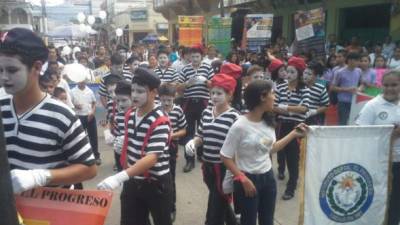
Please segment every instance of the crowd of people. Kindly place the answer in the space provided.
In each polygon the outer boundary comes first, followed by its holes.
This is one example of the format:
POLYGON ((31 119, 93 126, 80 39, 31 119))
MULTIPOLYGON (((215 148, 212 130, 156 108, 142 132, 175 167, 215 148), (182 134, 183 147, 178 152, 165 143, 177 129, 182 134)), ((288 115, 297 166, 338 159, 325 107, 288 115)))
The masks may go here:
MULTIPOLYGON (((62 55, 63 51, 52 46, 45 46, 42 40, 30 31, 17 28, 8 32, 0 43, 0 83, 7 93, 0 101, 14 190, 17 193, 41 186, 59 186, 83 188, 82 182, 96 176, 96 166, 102 163, 98 144, 97 125, 103 125, 106 144, 115 152, 115 172, 98 184, 98 189, 111 190, 123 186, 121 197, 121 225, 150 225, 150 213, 154 225, 171 225, 176 215, 176 195, 180 195, 175 184, 176 158, 182 144, 186 161, 183 171, 188 173, 195 168, 196 158, 202 163, 203 179, 209 191, 205 225, 238 224, 237 214, 242 225, 273 225, 277 191, 271 156, 277 152, 278 171, 277 178, 284 181, 287 167, 288 181, 282 199, 288 201, 295 196, 299 174, 299 140, 306 135, 309 125, 325 125, 325 112, 332 106, 337 107, 339 125, 348 125, 352 96, 373 87, 383 92, 368 103, 354 122, 360 125, 387 124, 400 124, 400 71, 400 45, 396 46, 388 37, 383 44, 376 44, 372 50, 358 44, 357 38, 353 38, 349 46, 343 47, 336 43, 333 35, 329 36, 326 47, 327 55, 318 55, 313 51, 306 53, 292 53, 284 38, 279 38, 277 43, 257 54, 234 48, 224 59, 213 45, 172 48, 164 45, 132 45, 130 49, 118 45, 109 52, 105 46, 99 46, 94 54, 89 49, 74 46, 72 55, 62 55), (90 75, 70 89, 68 77, 62 75, 62 66, 70 63, 80 63, 88 70, 90 75), (105 118, 96 118, 96 95, 87 83, 99 83, 100 102, 107 112, 105 118), (378 112, 381 107, 387 108, 389 118, 381 118, 378 112)), ((389 225, 399 224, 400 196, 400 130, 396 127, 394 137, 392 189, 389 206, 389 225)))

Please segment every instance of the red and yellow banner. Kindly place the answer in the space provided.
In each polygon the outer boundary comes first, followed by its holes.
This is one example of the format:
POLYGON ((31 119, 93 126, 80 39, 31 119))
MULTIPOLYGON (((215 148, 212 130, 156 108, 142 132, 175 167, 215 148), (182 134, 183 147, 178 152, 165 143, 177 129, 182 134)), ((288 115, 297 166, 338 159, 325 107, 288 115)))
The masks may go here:
POLYGON ((39 188, 24 192, 16 196, 16 205, 19 213, 23 219, 24 225, 103 225, 111 205, 112 201, 112 192, 104 191, 74 190, 55 188, 39 188))
POLYGON ((197 44, 201 44, 203 39, 203 31, 204 17, 202 16, 180 16, 178 17, 179 25, 179 44, 185 46, 190 47, 197 44))

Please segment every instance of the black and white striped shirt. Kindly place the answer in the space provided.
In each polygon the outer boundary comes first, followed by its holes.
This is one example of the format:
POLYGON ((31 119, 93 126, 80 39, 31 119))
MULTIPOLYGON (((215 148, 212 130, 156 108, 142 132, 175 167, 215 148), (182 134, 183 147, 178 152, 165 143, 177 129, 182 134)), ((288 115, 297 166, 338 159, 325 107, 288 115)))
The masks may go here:
MULTIPOLYGON (((110 96, 107 90, 107 88, 105 82, 105 78, 110 75, 112 74, 110 72, 106 74, 101 78, 99 88, 98 94, 101 96, 110 98, 110 96)), ((133 77, 133 75, 129 70, 125 70, 124 68, 122 75, 125 80, 129 82, 131 82, 133 77)))
POLYGON ((125 112, 117 112, 114 118, 114 126, 115 124, 113 131, 112 129, 112 134, 115 136, 124 136, 125 132, 125 112))
POLYGON ((230 128, 234 122, 238 119, 240 114, 236 109, 232 108, 221 114, 215 118, 213 112, 213 108, 206 108, 203 112, 198 130, 196 136, 202 138, 203 142, 203 160, 207 162, 216 163, 222 163, 220 156, 220 151, 225 140, 227 134, 230 128))
MULTIPOLYGON (((288 83, 286 82, 281 84, 280 84, 276 87, 275 94, 275 105, 283 104, 291 106, 303 106, 308 107, 309 101, 308 90, 306 87, 302 88, 297 91, 297 90, 290 91, 288 87, 288 83)), ((300 113, 295 113, 291 112, 283 116, 282 114, 278 115, 278 119, 281 120, 288 120, 292 121, 303 122, 306 118, 306 114, 300 113)))
MULTIPOLYGON (((130 115, 128 123, 128 165, 133 165, 142 158, 141 151, 146 134, 151 125, 155 120, 161 116, 165 116, 164 112, 162 111, 161 107, 156 106, 153 110, 143 117, 139 123, 136 123, 136 111, 133 111, 130 115)), ((168 138, 171 131, 169 125, 160 125, 154 129, 150 137, 147 145, 145 149, 145 154, 152 153, 156 153, 158 156, 158 160, 156 164, 149 169, 150 178, 155 180, 159 177, 169 173, 169 153, 168 138)), ((139 176, 135 176, 135 178, 140 179, 144 179, 144 174, 139 176)))
POLYGON ((170 119, 173 132, 176 132, 187 127, 187 124, 183 110, 179 106, 175 105, 174 105, 172 109, 168 114, 169 119, 170 119))
POLYGON ((47 169, 62 168, 72 164, 78 164, 93 165, 95 159, 89 141, 80 121, 72 110, 67 106, 57 100, 47 96, 38 104, 27 112, 22 115, 18 116, 12 102, 12 96, 0 97, 0 104, 4 129, 4 134, 6 141, 6 148, 11 169, 47 169))
POLYGON ((157 67, 154 71, 158 76, 161 82, 164 83, 178 82, 179 75, 178 74, 174 68, 169 67, 166 69, 162 69, 159 67, 157 67))
POLYGON ((326 89, 324 85, 317 83, 314 84, 314 85, 308 88, 309 96, 309 108, 312 109, 317 109, 320 107, 328 107, 329 105, 329 97, 326 89))
MULTIPOLYGON (((213 69, 212 68, 209 64, 203 63, 202 63, 198 69, 194 69, 192 65, 190 64, 184 67, 180 73, 179 76, 179 83, 184 83, 188 81, 192 78, 201 76, 207 79, 207 80, 211 80, 214 75, 213 69)), ((197 83, 187 88, 186 88, 184 92, 184 98, 196 98, 209 99, 209 91, 207 87, 206 83, 197 83)))

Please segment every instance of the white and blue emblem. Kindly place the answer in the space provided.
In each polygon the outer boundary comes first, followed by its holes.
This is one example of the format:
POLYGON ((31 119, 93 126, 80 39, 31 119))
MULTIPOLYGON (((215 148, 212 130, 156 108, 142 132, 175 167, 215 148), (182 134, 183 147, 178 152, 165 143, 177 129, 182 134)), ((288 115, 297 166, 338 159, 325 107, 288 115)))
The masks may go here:
POLYGON ((319 199, 321 209, 330 220, 340 223, 345 223, 355 221, 364 215, 371 205, 374 197, 374 188, 372 178, 366 169, 360 165, 352 163, 341 165, 331 170, 324 179, 320 190, 319 199))

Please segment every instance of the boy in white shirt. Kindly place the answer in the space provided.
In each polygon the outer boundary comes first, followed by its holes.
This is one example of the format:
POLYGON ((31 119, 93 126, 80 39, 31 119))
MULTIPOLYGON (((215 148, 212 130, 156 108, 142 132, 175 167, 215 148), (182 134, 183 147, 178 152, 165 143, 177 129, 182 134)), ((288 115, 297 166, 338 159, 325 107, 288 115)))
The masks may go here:
POLYGON ((94 92, 86 85, 86 80, 78 83, 76 87, 71 90, 71 97, 73 105, 74 105, 75 111, 81 121, 82 124, 88 135, 93 151, 94 155, 96 159, 96 164, 99 165, 101 164, 100 154, 98 149, 97 125, 95 116, 96 106, 96 100, 94 92))

